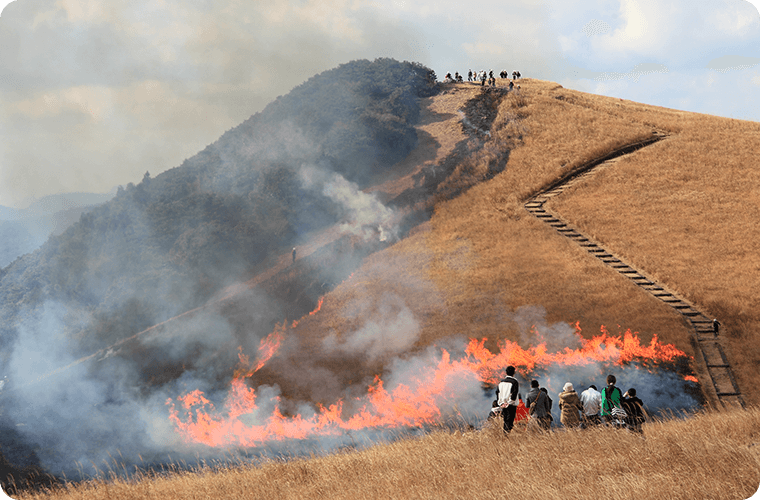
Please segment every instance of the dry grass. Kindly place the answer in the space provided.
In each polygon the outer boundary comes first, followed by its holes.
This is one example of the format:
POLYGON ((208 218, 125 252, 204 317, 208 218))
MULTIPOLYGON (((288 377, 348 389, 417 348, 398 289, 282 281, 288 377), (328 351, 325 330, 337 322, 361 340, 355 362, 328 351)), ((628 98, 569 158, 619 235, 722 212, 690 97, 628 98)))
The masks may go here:
POLYGON ((598 238, 604 245, 699 306, 707 314, 720 318, 725 328, 724 344, 741 388, 750 402, 759 402, 755 388, 760 380, 760 301, 760 230, 760 163, 754 153, 760 149, 760 124, 691 113, 688 121, 680 119, 680 131, 666 140, 633 154, 611 168, 602 171, 552 203, 552 208, 571 220, 583 231, 598 238))
MULTIPOLYGON (((726 334, 724 344, 747 401, 760 402, 753 388, 760 385, 760 304, 754 291, 760 288, 757 223, 760 218, 760 170, 753 155, 760 145, 759 124, 689 113, 571 91, 550 82, 524 80, 520 95, 513 93, 503 101, 492 130, 492 142, 469 161, 471 171, 483 170, 495 148, 512 148, 505 170, 489 181, 480 183, 456 198, 438 203, 432 220, 407 239, 374 256, 360 272, 363 293, 368 296, 391 291, 402 296, 421 323, 420 347, 457 334, 487 339, 520 339, 513 313, 522 306, 538 305, 546 309, 546 322, 580 322, 586 334, 597 334, 601 324, 616 332, 618 326, 640 332, 643 342, 655 335, 694 356, 690 329, 681 316, 532 217, 522 208, 523 200, 564 174, 620 146, 651 137, 653 130, 670 134, 669 138, 632 154, 553 201, 552 208, 613 251, 722 320, 726 334)), ((340 319, 342 307, 351 296, 350 282, 325 300, 325 314, 303 333, 318 335, 325 320, 338 332, 348 331, 340 319)), ((704 381, 704 367, 693 366, 704 381)))
MULTIPOLYGON (((760 169, 752 153, 760 149, 760 125, 661 108, 567 90, 551 82, 524 79, 521 91, 503 99, 488 143, 458 168, 445 190, 464 193, 452 199, 439 199, 431 220, 394 245, 365 259, 361 269, 327 296, 319 314, 304 319, 295 331, 306 349, 317 349, 326 334, 346 335, 360 326, 361 319, 349 313, 355 303, 389 294, 401 297, 420 325, 419 349, 457 335, 488 339, 487 348, 500 339, 522 340, 514 312, 524 306, 542 306, 546 322, 580 322, 586 335, 597 334, 600 326, 637 330, 645 343, 654 335, 693 355, 690 328, 678 314, 528 214, 521 206, 527 198, 566 173, 618 147, 650 137, 653 131, 666 132, 669 138, 632 154, 552 200, 552 209, 638 267, 722 320, 726 334, 722 340, 746 400, 760 404, 755 388, 760 384, 760 305, 756 291, 760 286, 758 221, 760 217, 760 169), (505 170, 484 183, 490 165, 504 158, 505 170)), ((379 498, 501 498, 513 491, 520 496, 536 493, 546 498, 748 498, 760 483, 760 410, 707 413, 688 419, 646 425, 646 440, 625 432, 559 432, 537 436, 516 433, 506 438, 493 431, 444 433, 379 446, 360 452, 245 468, 181 473, 169 478, 146 477, 134 486, 120 481, 73 486, 53 498, 379 498)), ((452 145, 438 135, 450 132, 455 111, 433 100, 422 154, 428 163, 452 145)), ((361 380, 382 370, 383 358, 366 365, 352 358, 342 361, 346 380, 361 380)), ((697 358, 694 368, 704 382, 708 379, 697 358)))
POLYGON ((687 499, 746 499, 756 492, 760 481, 760 409, 706 412, 685 420, 673 419, 644 424, 644 437, 627 431, 601 428, 585 431, 557 431, 538 435, 517 427, 510 436, 503 436, 497 427, 487 427, 480 431, 435 432, 422 438, 378 445, 362 451, 281 462, 274 461, 255 466, 243 466, 175 473, 165 477, 144 475, 133 480, 95 480, 46 492, 21 494, 20 499, 162 499, 259 499, 451 498, 487 499, 517 496, 551 499, 648 498, 687 499))

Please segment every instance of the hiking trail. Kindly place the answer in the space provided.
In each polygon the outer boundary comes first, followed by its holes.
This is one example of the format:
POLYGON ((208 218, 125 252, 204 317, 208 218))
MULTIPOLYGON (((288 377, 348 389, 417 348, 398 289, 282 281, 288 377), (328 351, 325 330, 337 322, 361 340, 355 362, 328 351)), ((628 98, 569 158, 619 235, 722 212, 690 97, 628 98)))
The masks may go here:
POLYGON ((557 214, 546 209, 545 205, 550 199, 563 193, 566 188, 581 182, 596 170, 612 166, 624 156, 662 140, 666 139, 667 135, 657 132, 650 138, 623 146, 585 164, 562 176, 529 198, 524 204, 524 208, 535 217, 547 224, 560 234, 572 240, 592 256, 598 259, 613 270, 626 277, 643 290, 675 310, 692 326, 695 351, 701 355, 715 391, 715 397, 723 407, 738 405, 745 408, 745 403, 719 338, 713 331, 712 320, 692 303, 676 293, 663 284, 651 278, 612 252, 604 248, 601 243, 575 229, 570 223, 557 214))

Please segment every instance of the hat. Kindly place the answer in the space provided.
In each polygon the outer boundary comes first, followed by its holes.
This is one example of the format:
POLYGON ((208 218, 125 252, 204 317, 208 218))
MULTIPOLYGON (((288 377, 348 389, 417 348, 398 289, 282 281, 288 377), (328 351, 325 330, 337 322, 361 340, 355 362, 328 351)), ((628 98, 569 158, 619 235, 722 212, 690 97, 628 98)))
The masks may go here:
POLYGON ((563 391, 572 391, 574 390, 573 385, 572 383, 568 382, 563 386, 563 391))

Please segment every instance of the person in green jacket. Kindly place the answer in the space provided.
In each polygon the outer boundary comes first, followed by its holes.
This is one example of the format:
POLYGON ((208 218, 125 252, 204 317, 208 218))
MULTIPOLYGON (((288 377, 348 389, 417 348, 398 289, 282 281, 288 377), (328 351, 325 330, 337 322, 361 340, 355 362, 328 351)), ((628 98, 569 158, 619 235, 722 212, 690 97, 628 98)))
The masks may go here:
POLYGON ((616 378, 614 375, 610 374, 607 378, 607 386, 601 391, 602 402, 601 415, 604 422, 608 424, 619 424, 618 420, 624 424, 624 421, 617 415, 613 415, 613 409, 615 413, 622 411, 622 391, 615 386, 616 378))

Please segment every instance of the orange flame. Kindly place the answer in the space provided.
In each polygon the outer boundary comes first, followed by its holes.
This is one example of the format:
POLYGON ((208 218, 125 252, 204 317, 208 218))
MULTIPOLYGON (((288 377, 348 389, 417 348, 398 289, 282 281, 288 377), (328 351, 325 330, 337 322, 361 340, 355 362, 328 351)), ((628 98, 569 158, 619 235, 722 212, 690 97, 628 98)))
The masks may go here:
MULTIPOLYGON (((484 383, 495 384, 506 366, 513 365, 524 375, 553 365, 580 366, 596 363, 611 365, 623 365, 634 361, 646 367, 672 361, 686 354, 671 345, 661 344, 655 335, 649 345, 641 345, 639 338, 628 330, 620 337, 611 336, 602 325, 600 335, 587 340, 580 337, 580 329, 576 323, 576 334, 580 347, 576 349, 566 348, 557 352, 549 352, 545 342, 525 349, 506 339, 497 343, 498 353, 493 353, 484 347, 486 340, 471 339, 460 359, 453 360, 448 351, 441 349, 439 361, 432 367, 389 390, 378 375, 369 386, 365 397, 354 400, 351 406, 359 409, 346 413, 343 399, 327 407, 318 407, 312 416, 286 416, 281 412, 278 398, 273 399, 274 409, 267 418, 261 418, 255 391, 244 380, 271 358, 282 340, 284 324, 261 342, 259 360, 256 370, 238 372, 232 380, 222 411, 217 411, 201 391, 194 391, 178 398, 179 409, 171 399, 167 400, 170 420, 187 441, 201 443, 214 447, 233 445, 252 446, 271 440, 303 438, 316 435, 335 435, 350 430, 426 425, 440 421, 445 408, 454 408, 462 388, 484 383), (252 425, 246 421, 259 422, 252 425)), ((242 366, 248 365, 248 358, 241 351, 239 355, 242 366)))
POLYGON ((255 368, 251 368, 250 358, 243 351, 242 346, 238 346, 238 356, 240 363, 239 367, 234 373, 234 379, 250 377, 265 365, 277 352, 284 338, 285 325, 277 325, 274 331, 260 341, 258 352, 257 362, 255 368))
MULTIPOLYGON (((316 313, 320 311, 324 301, 324 297, 321 297, 318 301, 316 308, 312 311, 308 313, 308 316, 314 316, 316 313)), ((292 323, 291 328, 296 328, 300 321, 307 317, 307 316, 303 316, 302 318, 298 320, 294 320, 292 323)))

